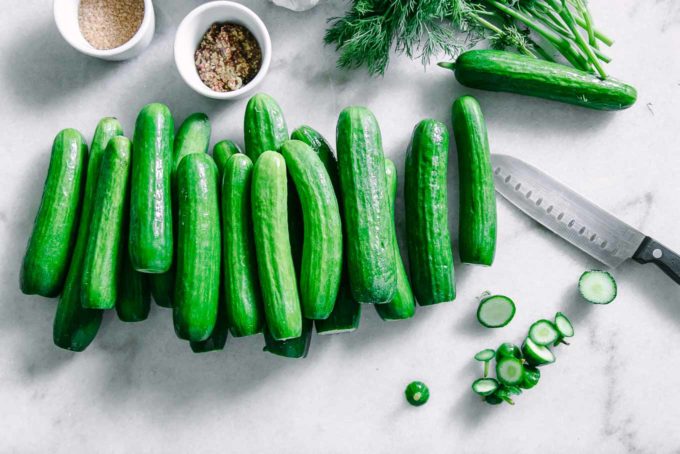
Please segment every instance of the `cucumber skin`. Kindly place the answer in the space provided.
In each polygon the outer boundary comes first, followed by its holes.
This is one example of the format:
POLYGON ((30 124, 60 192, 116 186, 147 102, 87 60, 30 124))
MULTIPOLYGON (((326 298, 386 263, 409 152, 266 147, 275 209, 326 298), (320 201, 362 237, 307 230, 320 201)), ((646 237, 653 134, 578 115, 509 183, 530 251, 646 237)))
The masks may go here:
POLYGON ((173 149, 172 168, 172 186, 176 186, 176 177, 177 169, 182 159, 189 154, 198 153, 207 153, 209 146, 211 134, 211 127, 210 122, 206 114, 202 113, 193 113, 187 117, 181 125, 175 137, 173 149))
POLYGON ((221 243, 220 235, 217 181, 217 169, 211 157, 205 153, 187 155, 180 164, 177 175, 178 191, 178 237, 176 275, 173 304, 173 317, 176 335, 181 339, 192 341, 202 341, 208 338, 212 332, 216 323, 219 297, 221 243))
POLYGON ((166 308, 172 308, 172 302, 174 291, 174 271, 172 267, 168 272, 157 274, 149 274, 148 279, 150 291, 154 301, 158 306, 166 308))
POLYGON ((94 134, 87 167, 84 196, 80 216, 76 243, 62 293, 58 303, 53 326, 53 341, 55 345, 61 348, 77 352, 85 350, 96 336, 102 320, 102 311, 83 308, 80 300, 83 262, 89 236, 89 227, 92 214, 92 207, 103 155, 111 138, 123 134, 122 127, 116 118, 103 118, 98 124, 94 134))
POLYGON ((81 303, 86 309, 112 309, 116 306, 118 279, 121 270, 122 258, 120 246, 127 203, 129 174, 131 155, 131 141, 125 137, 119 136, 110 139, 103 157, 92 209, 92 216, 89 229, 89 238, 84 260, 81 288, 81 303))
POLYGON ((140 273, 133 268, 124 243, 120 246, 124 249, 122 261, 123 261, 119 282, 119 288, 117 293, 116 310, 119 319, 124 322, 139 322, 147 319, 150 311, 150 294, 148 282, 148 274, 140 273))
POLYGON ((172 116, 167 106, 158 103, 145 106, 138 115, 135 127, 132 165, 129 250, 133 266, 139 271, 149 273, 163 273, 169 270, 173 260, 173 234, 171 200, 172 153, 174 136, 174 124, 172 116))
POLYGON ((245 154, 235 154, 226 163, 221 188, 222 229, 223 249, 223 272, 224 292, 226 303, 226 312, 230 330, 235 337, 249 336, 261 332, 264 321, 261 292, 259 283, 251 213, 252 161, 245 154))
MULTIPOLYGON (((318 334, 325 334, 354 331, 358 328, 361 316, 361 305, 354 300, 349 287, 349 281, 347 263, 343 256, 343 261, 339 291, 331 314, 325 320, 315 320, 315 327, 318 334)), ((334 188, 340 211, 341 219, 343 214, 339 174, 337 161, 329 143, 319 132, 308 126, 304 125, 299 127, 291 133, 291 138, 306 143, 316 152, 323 163, 334 188)), ((343 231, 343 237, 345 244, 347 239, 343 231)))
POLYGON ((295 140, 284 141, 281 151, 301 202, 304 225, 304 235, 302 261, 299 285, 303 316, 308 319, 315 320, 328 318, 333 309, 340 285, 343 259, 343 238, 339 207, 332 183, 323 163, 317 153, 306 143, 295 140))
POLYGON ((288 206, 287 183, 285 159, 277 152, 268 151, 262 154, 254 166, 252 180, 251 199, 254 239, 257 258, 258 272, 264 305, 265 318, 269 332, 275 340, 285 340, 300 337, 302 330, 302 318, 295 271, 291 250, 288 226, 288 206))
POLYGON ((78 226, 76 222, 79 217, 85 184, 84 180, 87 161, 87 145, 82 135, 74 129, 66 129, 59 132, 53 142, 49 167, 44 186, 41 203, 34 222, 33 230, 28 242, 20 273, 20 288, 24 294, 36 294, 47 297, 56 297, 62 289, 76 238, 78 226))
POLYGON ((354 298, 361 303, 384 303, 391 300, 396 292, 397 280, 397 266, 391 241, 390 232, 391 219, 380 130, 374 115, 367 108, 354 106, 344 109, 339 116, 337 127, 337 149, 346 236, 346 258, 348 265, 350 286, 354 298))
POLYGON ((288 140, 288 130, 282 110, 276 101, 269 95, 262 93, 258 93, 249 99, 246 108, 244 123, 245 152, 252 161, 256 162, 260 155, 267 151, 278 151, 285 140, 288 140))
POLYGON ((311 341, 313 321, 304 318, 302 321, 301 335, 295 338, 281 341, 274 339, 266 326, 264 330, 265 346, 263 350, 282 357, 297 359, 307 357, 311 341))
POLYGON ((448 224, 447 170, 449 135, 445 125, 435 120, 423 120, 415 127, 406 157, 405 168, 405 198, 407 243, 413 291, 419 305, 429 305, 455 300, 454 264, 448 224))
POLYGON ((497 235, 497 224, 496 201, 486 124, 479 103, 471 96, 462 96, 455 101, 452 108, 453 126, 458 158, 460 210, 459 217, 459 253, 462 262, 491 266, 495 255, 497 235))
MULTIPOLYGON (((379 316, 386 321, 407 319, 413 317, 415 313, 416 307, 415 299, 409 282, 408 277, 401 255, 396 232, 396 226, 393 221, 391 232, 392 236, 392 243, 395 255, 397 259, 397 290, 392 300, 388 303, 375 306, 379 316)), ((394 219, 397 190, 397 170, 395 165, 391 160, 385 158, 388 189, 391 207, 392 218, 394 219)))
POLYGON ((620 110, 628 108, 635 103, 637 96, 635 88, 613 78, 601 79, 595 75, 560 64, 508 52, 492 50, 471 50, 461 54, 455 62, 455 76, 459 83, 468 87, 500 92, 506 92, 537 97, 600 110, 620 110))
MULTIPOLYGON (((230 140, 223 140, 215 144, 212 155, 215 162, 219 171, 221 169, 225 169, 227 161, 235 154, 241 154, 242 152, 239 146, 234 142, 230 140)), ((222 180, 220 178, 219 182, 220 184, 222 180)))

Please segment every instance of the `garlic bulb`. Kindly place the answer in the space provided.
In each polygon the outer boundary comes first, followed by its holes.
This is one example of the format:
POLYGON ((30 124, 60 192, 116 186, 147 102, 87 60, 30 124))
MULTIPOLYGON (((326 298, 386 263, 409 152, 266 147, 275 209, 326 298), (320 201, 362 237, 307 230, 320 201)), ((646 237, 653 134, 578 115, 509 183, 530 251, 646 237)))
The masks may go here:
POLYGON ((319 0, 270 0, 275 4, 282 7, 295 11, 303 11, 308 10, 312 8, 318 4, 319 0))

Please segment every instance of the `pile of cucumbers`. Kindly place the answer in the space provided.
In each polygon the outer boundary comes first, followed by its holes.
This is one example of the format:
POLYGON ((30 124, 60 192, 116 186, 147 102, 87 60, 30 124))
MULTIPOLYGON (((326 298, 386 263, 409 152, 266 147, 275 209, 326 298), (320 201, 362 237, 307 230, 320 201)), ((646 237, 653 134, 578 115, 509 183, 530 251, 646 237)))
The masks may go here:
MULTIPOLYGON (((404 320, 414 316, 416 304, 429 305, 455 300, 454 261, 448 222, 447 172, 450 136, 446 126, 437 120, 422 120, 414 129, 405 164, 405 210, 410 279, 399 251, 394 218, 398 174, 393 162, 384 157, 380 127, 374 115, 365 107, 348 107, 341 112, 337 124, 337 159, 328 141, 312 128, 304 125, 289 133, 282 110, 272 97, 259 93, 248 101, 244 122, 245 152, 228 139, 217 143, 209 156, 211 128, 208 118, 199 112, 188 117, 176 132, 171 112, 164 104, 147 104, 138 115, 132 140, 125 137, 117 119, 104 117, 98 124, 89 152, 84 137, 74 129, 62 130, 55 139, 42 199, 21 271, 21 291, 59 299, 54 324, 54 343, 61 348, 82 352, 95 338, 105 310, 115 309, 121 321, 136 322, 148 318, 151 296, 159 306, 172 308, 175 333, 197 352, 223 349, 229 332, 235 338, 263 333, 267 352, 292 358, 306 357, 314 324, 319 334, 347 332, 357 329, 363 304, 373 304, 383 320, 404 320)), ((492 265, 496 241, 496 207, 486 128, 478 102, 467 95, 454 102, 453 121, 460 175, 460 255, 463 262, 492 265)))

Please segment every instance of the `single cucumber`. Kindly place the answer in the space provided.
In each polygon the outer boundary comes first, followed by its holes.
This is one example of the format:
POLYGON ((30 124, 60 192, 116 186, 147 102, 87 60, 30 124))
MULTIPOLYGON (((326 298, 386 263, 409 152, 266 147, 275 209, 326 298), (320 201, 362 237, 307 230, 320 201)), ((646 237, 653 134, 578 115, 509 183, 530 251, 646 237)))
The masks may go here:
POLYGON ((501 295, 494 295, 485 297, 481 300, 477 310, 477 320, 484 326, 490 328, 498 328, 503 327, 510 323, 515 313, 515 306, 513 301, 508 297, 501 295))
POLYGON ((122 136, 118 136, 111 139, 103 156, 93 206, 93 211, 89 231, 89 239, 85 255, 81 288, 81 303, 85 308, 96 309, 112 309, 116 305, 118 281, 122 260, 120 244, 123 237, 123 221, 127 206, 129 173, 132 148, 130 140, 122 136))
POLYGON ((574 330, 573 326, 568 318, 561 312, 557 312, 555 316, 554 325, 558 332, 561 338, 574 337, 574 330))
POLYGON ((123 257, 122 258, 123 263, 119 281, 119 288, 117 293, 116 310, 119 319, 124 322, 139 322, 147 319, 150 311, 150 294, 148 282, 148 275, 138 272, 133 268, 124 241, 121 245, 123 257))
POLYGON ((123 134, 122 128, 118 120, 114 118, 103 118, 98 124, 94 134, 87 167, 84 196, 80 215, 77 238, 65 283, 57 308, 53 326, 53 341, 58 347, 74 351, 84 351, 96 336, 102 320, 102 311, 83 308, 80 297, 82 277, 83 263, 89 237, 89 228, 92 215, 92 207, 103 155, 111 138, 123 134))
POLYGON ((235 154, 226 161, 221 189, 223 249, 223 274, 227 316, 232 334, 237 337, 253 335, 261 332, 264 318, 256 259, 255 245, 252 230, 251 203, 251 191, 253 163, 245 154, 235 154))
POLYGON ((211 134, 211 127, 209 119, 205 113, 193 113, 187 117, 180 127, 175 137, 173 150, 172 167, 172 184, 176 185, 176 176, 178 167, 182 159, 189 154, 198 153, 207 153, 209 146, 211 134))
POLYGON ((496 375, 498 380, 505 385, 518 385, 522 380, 524 369, 522 360, 514 357, 501 357, 497 359, 496 366, 496 375))
POLYGON ((483 397, 489 396, 495 392, 498 388, 500 386, 497 380, 492 378, 481 378, 474 381, 472 385, 472 390, 479 395, 483 397))
POLYGON ((295 271, 291 252, 288 225, 288 190, 285 159, 277 152, 269 151, 261 154, 254 166, 252 180, 251 196, 254 240, 257 258, 258 272, 263 299, 266 322, 272 337, 277 340, 286 340, 300 337, 302 333, 302 318, 295 271))
POLYGON ((532 324, 529 330, 528 336, 536 345, 545 346, 552 344, 559 338, 559 334, 553 323, 547 320, 543 319, 532 324))
POLYGON ((514 344, 506 342, 502 344, 497 348, 496 353, 496 357, 513 357, 521 359, 523 358, 522 352, 520 347, 514 344))
POLYGON ((522 351, 528 364, 535 367, 555 362, 555 357, 548 347, 537 345, 531 338, 527 337, 522 346, 522 351))
MULTIPOLYGON (((408 277, 401 255, 397 238, 395 220, 391 225, 391 236, 392 244, 397 264, 397 290, 392 300, 386 304, 374 305, 381 319, 386 320, 399 320, 411 318, 415 313, 415 299, 409 282, 408 277)), ((394 220, 397 188, 397 172, 395 164, 389 159, 385 158, 388 191, 390 202, 392 219, 394 220)))
POLYGON ((462 262, 491 266, 495 257, 497 224, 496 219, 496 202, 493 175, 490 160, 490 156, 486 125, 479 103, 471 96, 462 96, 455 101, 452 108, 453 126, 458 158, 460 211, 459 220, 459 253, 462 262))
MULTIPOLYGON (((215 144, 212 155, 218 169, 225 169, 227 161, 235 154, 241 154, 242 152, 239 146, 234 142, 230 140, 223 140, 215 144)), ((221 183, 221 179, 219 182, 221 183)))
MULTIPOLYGON (((351 332, 358 328, 361 316, 361 305, 354 300, 349 287, 349 280, 347 266, 347 261, 343 259, 340 287, 333 309, 329 317, 324 320, 315 320, 316 332, 321 335, 351 332)), ((329 143, 320 133, 308 126, 301 126, 291 133, 291 139, 302 141, 307 144, 316 152, 323 163, 334 188, 340 211, 341 219, 343 214, 341 194, 337 161, 329 143)), ((346 235, 343 234, 344 244, 347 240, 346 235)))
POLYGON ((354 298, 361 303, 384 303, 393 299, 397 286, 397 263, 392 242, 390 208, 381 135, 377 121, 372 113, 364 107, 348 107, 341 112, 337 126, 337 141, 338 163, 344 211, 345 232, 347 237, 346 246, 346 258, 348 265, 350 286, 354 298))
POLYGON ((407 243, 413 290, 417 301, 421 305, 428 305, 455 300, 454 265, 448 223, 447 167, 449 140, 449 134, 444 124, 434 120, 423 120, 415 127, 406 157, 405 169, 405 200, 407 243))
POLYGON ((139 271, 149 273, 163 273, 168 271, 173 261, 173 233, 171 203, 171 177, 174 130, 173 118, 167 106, 155 103, 145 106, 138 115, 135 127, 132 166, 131 189, 129 250, 133 266, 139 271))
POLYGON ((22 293, 56 297, 62 289, 78 229, 76 222, 79 216, 83 196, 85 169, 87 162, 87 145, 82 135, 74 129, 65 129, 58 133, 53 143, 49 167, 43 190, 42 200, 35 219, 32 233, 29 239, 20 274, 20 285, 22 293))
POLYGON ((583 273, 580 278, 578 284, 579 292, 585 300, 593 304, 609 304, 617 297, 617 285, 612 275, 606 271, 596 270, 592 270, 583 273))
POLYGON ((417 381, 413 381, 406 387, 405 392, 405 396, 409 404, 416 406, 420 406, 425 404, 429 400, 430 394, 429 389, 423 382, 417 381))
POLYGON ((491 91, 506 92, 537 97, 600 110, 619 110, 628 108, 635 103, 637 96, 635 88, 613 78, 602 79, 595 75, 568 66, 510 52, 494 50, 471 50, 461 54, 454 64, 446 63, 440 65, 454 70, 456 79, 464 86, 491 91))
POLYGON ((537 368, 529 366, 525 366, 523 373, 522 380, 519 385, 521 389, 530 389, 534 387, 538 383, 540 379, 540 370, 537 368))
POLYGON ((284 141, 288 140, 288 130, 282 110, 276 101, 269 95, 262 93, 258 93, 249 99, 246 108, 244 124, 245 151, 252 161, 256 162, 260 155, 267 151, 279 151, 284 141))
POLYGON ((180 338, 192 341, 202 341, 209 337, 216 323, 218 304, 220 276, 220 259, 221 249, 219 211, 217 184, 217 169, 211 157, 205 153, 187 155, 179 165, 177 175, 177 184, 179 203, 178 220, 178 235, 176 277, 173 305, 173 317, 176 335, 180 338))
POLYGON ((271 353, 275 355, 290 358, 305 358, 308 354, 311 341, 313 322, 307 319, 303 319, 301 325, 301 335, 295 338, 284 340, 276 340, 272 335, 267 327, 264 328, 265 346, 263 350, 271 353))
POLYGON ((317 153, 306 143, 295 140, 290 140, 283 143, 281 151, 301 202, 304 224, 304 235, 302 261, 300 276, 300 297, 303 317, 313 320, 322 320, 328 318, 333 309, 340 283, 342 267, 343 239, 339 207, 332 183, 323 163, 317 153))

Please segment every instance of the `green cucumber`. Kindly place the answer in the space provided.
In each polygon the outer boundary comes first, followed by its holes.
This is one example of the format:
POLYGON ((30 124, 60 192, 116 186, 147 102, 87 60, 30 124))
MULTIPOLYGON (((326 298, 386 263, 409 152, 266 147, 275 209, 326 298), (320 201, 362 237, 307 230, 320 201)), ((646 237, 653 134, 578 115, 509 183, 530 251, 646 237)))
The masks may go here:
POLYGON ((131 141, 122 135, 110 139, 103 157, 92 209, 92 216, 89 229, 89 238, 84 260, 81 288, 81 303, 85 308, 96 309, 113 309, 116 305, 118 281, 122 263, 122 250, 120 246, 123 236, 123 221, 127 206, 129 183, 129 174, 132 146, 131 141))
POLYGON ((145 106, 138 115, 134 133, 131 186, 129 251, 133 265, 138 271, 149 273, 163 273, 169 270, 173 261, 173 234, 171 200, 171 184, 172 154, 174 135, 174 125, 172 116, 167 106, 158 103, 145 106))
POLYGON ((190 349, 195 353, 207 353, 207 352, 223 350, 226 344, 229 330, 228 323, 225 313, 225 309, 222 308, 222 304, 220 301, 220 306, 218 309, 217 318, 213 330, 208 338, 202 341, 190 341, 190 349))
POLYGON ((455 288, 454 265, 448 223, 447 166, 448 158, 449 134, 445 124, 434 120, 423 120, 415 127, 407 153, 405 167, 405 202, 408 255, 411 274, 411 282, 417 302, 421 305, 428 305, 455 300, 455 288))
POLYGON ((174 290, 174 271, 172 268, 168 272, 157 274, 150 274, 148 278, 151 294, 156 304, 161 307, 170 308, 172 307, 172 301, 174 290))
MULTIPOLYGON (((327 319, 315 321, 316 332, 320 335, 333 334, 351 332, 358 328, 361 316, 361 305, 354 300, 349 287, 349 280, 346 260, 343 259, 342 272, 338 294, 332 311, 327 319)), ((294 130, 290 137, 294 140, 299 140, 310 146, 318 155, 324 165, 332 183, 340 209, 341 219, 343 214, 341 194, 337 161, 329 143, 320 133, 308 126, 304 125, 294 130)), ((346 244, 347 237, 343 233, 343 239, 346 244)))
POLYGON ((181 162, 177 172, 178 214, 178 230, 176 276, 173 304, 173 317, 176 335, 180 338, 192 341, 201 341, 207 339, 213 331, 217 317, 220 276, 220 260, 221 250, 219 209, 217 185, 217 169, 211 157, 205 153, 187 155, 181 162))
POLYGON ((198 153, 207 153, 210 141, 211 133, 211 127, 210 122, 206 114, 202 113, 193 113, 187 117, 181 125, 175 137, 173 150, 172 167, 172 186, 176 185, 176 176, 178 167, 182 159, 189 154, 198 153))
POLYGON ((502 344, 497 348, 496 353, 496 357, 513 357, 521 359, 523 358, 522 352, 520 347, 514 344, 506 342, 502 344))
POLYGON ((453 126, 458 158, 460 211, 459 220, 459 251, 461 262, 491 266, 495 257, 497 224, 496 219, 496 204, 493 175, 491 166, 486 124, 479 103, 471 96, 462 96, 455 101, 452 108, 453 126))
POLYGON ((606 271, 596 270, 592 270, 583 273, 580 278, 578 284, 578 288, 580 293, 585 300, 593 304, 609 304, 617 297, 617 287, 616 282, 610 273, 606 271))
POLYGON ((65 129, 58 133, 53 143, 49 167, 44 187, 41 203, 37 213, 20 272, 20 286, 23 293, 54 297, 58 295, 62 288, 75 242, 78 227, 76 223, 79 216, 83 196, 85 169, 87 162, 87 145, 82 135, 74 129, 65 129))
POLYGON ((391 239, 391 213, 380 130, 376 118, 367 108, 354 106, 344 109, 339 116, 337 127, 337 143, 338 163, 344 212, 345 233, 347 237, 346 250, 350 285, 353 296, 359 303, 384 303, 393 299, 397 286, 397 263, 391 239))
MULTIPOLYGON (((225 169, 227 161, 235 154, 241 154, 242 152, 239 146, 234 142, 230 140, 223 140, 215 144, 212 155, 218 169, 225 169)), ((221 179, 219 182, 221 183, 221 179)))
POLYGON ((497 380, 492 378, 481 378, 474 381, 472 385, 472 390, 477 394, 483 397, 485 397, 493 394, 500 386, 497 380))
POLYGON ((302 332, 302 318, 295 271, 291 249, 288 222, 288 189, 285 159, 278 152, 268 151, 261 154, 254 166, 252 179, 251 198, 254 239, 260 283, 263 299, 266 322, 271 336, 277 340, 285 340, 300 337, 302 332))
POLYGON ((253 335, 261 332, 264 318, 257 268, 255 246, 252 230, 251 203, 251 191, 253 163, 245 154, 235 154, 226 161, 221 189, 223 250, 223 274, 227 313, 231 333, 237 337, 253 335))
POLYGON ((342 267, 342 252, 343 238, 339 207, 332 183, 323 163, 317 153, 306 143, 290 139, 282 144, 281 151, 301 202, 304 225, 304 236, 299 286, 303 317, 313 320, 322 320, 328 318, 333 309, 340 283, 342 267))
POLYGON ((519 385, 521 389, 530 389, 534 387, 538 383, 540 379, 540 370, 534 367, 529 366, 525 366, 523 373, 522 380, 519 385))
POLYGON ((282 110, 276 101, 269 95, 262 93, 258 93, 249 99, 246 108, 244 124, 245 151, 252 161, 256 162, 260 155, 267 151, 279 151, 284 141, 288 140, 288 130, 282 110))
POLYGON ((528 336, 536 345, 545 346, 550 345, 559 339, 559 333, 553 323, 547 320, 543 319, 532 324, 529 330, 528 336))
POLYGON ((57 308, 53 326, 53 341, 58 347, 74 351, 84 351, 96 336, 102 320, 102 311, 83 308, 80 300, 83 264, 86 249, 89 238, 89 227, 92 214, 92 207, 103 155, 111 138, 123 134, 122 128, 118 120, 114 118, 103 118, 98 124, 94 134, 87 167, 84 196, 80 215, 77 238, 65 283, 57 308))
POLYGON ((561 312, 557 312, 554 321, 554 325, 558 332, 560 336, 560 341, 564 338, 570 337, 574 337, 574 329, 572 324, 568 318, 561 312))
POLYGON ((420 406, 425 404, 429 399, 430 395, 429 388, 423 382, 417 381, 413 381, 406 386, 405 392, 405 396, 409 404, 416 406, 420 406))
POLYGON ((542 98, 590 108, 598 110, 619 110, 628 108, 635 103, 637 96, 635 88, 613 78, 602 79, 595 75, 568 66, 510 52, 494 50, 471 50, 461 54, 454 63, 444 63, 439 65, 454 70, 456 79, 464 86, 491 91, 506 92, 542 98))
POLYGON ((522 382, 524 369, 522 360, 517 358, 504 356, 497 358, 496 367, 496 374, 498 381, 505 385, 517 385, 522 382))
POLYGON ((548 347, 537 345, 531 338, 527 337, 522 346, 522 351, 525 359, 529 365, 536 367, 555 362, 556 359, 554 355, 548 347))
POLYGON ((501 295, 493 295, 482 298, 477 310, 477 318, 480 324, 488 328, 500 328, 506 326, 513 318, 516 310, 514 302, 508 297, 501 295))
POLYGON ((147 319, 150 311, 150 294, 148 282, 148 275, 139 272, 134 269, 130 260, 125 243, 121 243, 121 248, 123 249, 122 268, 119 280, 119 288, 117 293, 116 310, 119 319, 124 322, 139 322, 147 319))
POLYGON ((265 346, 263 350, 278 356, 290 358, 305 358, 308 354, 311 341, 313 322, 307 319, 302 319, 301 326, 301 334, 297 337, 285 340, 278 340, 274 338, 268 328, 265 326, 264 330, 265 346))
MULTIPOLYGON (((375 307, 381 319, 388 321, 391 320, 399 320, 411 318, 415 313, 415 299, 409 282, 408 277, 401 255, 397 238, 396 230, 396 226, 393 220, 391 227, 391 235, 392 245, 396 259, 397 265, 397 289, 395 294, 391 301, 384 304, 376 305, 375 307)), ((397 172, 395 164, 389 159, 385 158, 388 191, 390 202, 392 219, 394 219, 395 211, 397 187, 397 172)))

